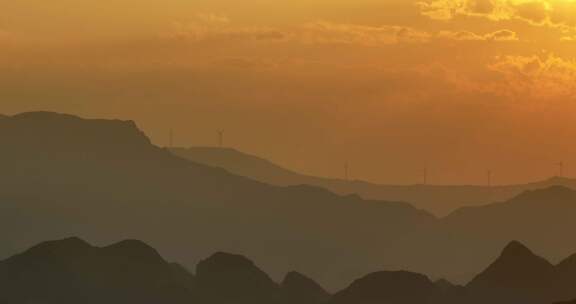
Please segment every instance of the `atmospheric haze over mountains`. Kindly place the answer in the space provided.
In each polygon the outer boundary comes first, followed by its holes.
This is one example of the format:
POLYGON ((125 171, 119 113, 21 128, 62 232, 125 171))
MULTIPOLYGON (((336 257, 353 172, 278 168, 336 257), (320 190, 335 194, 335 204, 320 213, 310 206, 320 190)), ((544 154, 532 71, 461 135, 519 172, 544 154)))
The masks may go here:
MULTIPOLYGON (((290 271, 306 273, 331 291, 341 290, 353 280, 377 270, 422 272, 433 280, 444 279, 463 285, 484 269, 511 240, 518 240, 555 264, 576 251, 573 233, 576 229, 576 192, 565 186, 551 186, 556 180, 539 185, 512 186, 501 199, 483 202, 473 195, 455 211, 446 216, 435 216, 430 211, 446 210, 440 199, 421 200, 415 208, 406 197, 391 196, 374 198, 361 192, 352 193, 356 182, 330 181, 309 177, 310 185, 301 185, 300 176, 296 174, 292 182, 266 181, 255 173, 240 174, 235 168, 221 164, 223 169, 205 160, 192 161, 186 155, 153 145, 144 133, 131 121, 84 119, 75 116, 46 112, 33 112, 0 117, 0 181, 3 186, 0 190, 1 256, 8 257, 42 241, 77 235, 96 244, 107 244, 122 239, 141 239, 163 253, 165 257, 189 268, 215 252, 232 252, 251 257, 276 281, 290 271), (333 189, 334 185, 342 184, 344 190, 333 189), (326 183, 324 190, 318 182, 326 183)), ((460 195, 458 186, 453 196, 460 195)), ((430 186, 430 194, 438 190, 430 186)), ((410 193, 408 186, 402 193, 410 193)), ((569 184, 570 180, 557 180, 569 184)))
POLYGON ((574 180, 557 178, 540 183, 499 187, 399 186, 373 185, 357 181, 336 180, 300 175, 256 157, 221 148, 164 148, 153 145, 133 121, 90 119, 49 112, 33 112, 0 117, 0 240, 0 304, 55 303, 277 303, 339 304, 410 303, 503 303, 543 304, 576 299, 575 243, 576 191, 571 189, 574 180), (118 239, 141 240, 116 243, 118 239))
POLYGON ((576 0, 49 0, 0 0, 0 304, 576 304, 576 23, 576 0))

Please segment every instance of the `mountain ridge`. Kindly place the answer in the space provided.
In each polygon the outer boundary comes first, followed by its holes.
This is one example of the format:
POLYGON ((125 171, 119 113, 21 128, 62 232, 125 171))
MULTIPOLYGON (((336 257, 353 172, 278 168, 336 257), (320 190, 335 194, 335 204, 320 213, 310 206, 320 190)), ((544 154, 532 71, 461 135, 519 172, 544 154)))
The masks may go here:
POLYGON ((408 185, 387 185, 358 180, 347 180, 335 178, 319 177, 303 174, 285 168, 276 164, 269 160, 231 148, 209 147, 196 147, 180 148, 170 148, 171 152, 180 157, 193 161, 225 169, 233 173, 251 178, 266 183, 282 186, 304 184, 316 185, 344 195, 357 194, 367 199, 409 202, 419 209, 424 209, 440 217, 445 216, 461 207, 486 205, 492 202, 508 200, 528 190, 538 189, 556 185, 567 186, 576 190, 576 179, 565 178, 556 176, 545 180, 531 183, 494 186, 464 185, 424 185, 420 184, 408 185))

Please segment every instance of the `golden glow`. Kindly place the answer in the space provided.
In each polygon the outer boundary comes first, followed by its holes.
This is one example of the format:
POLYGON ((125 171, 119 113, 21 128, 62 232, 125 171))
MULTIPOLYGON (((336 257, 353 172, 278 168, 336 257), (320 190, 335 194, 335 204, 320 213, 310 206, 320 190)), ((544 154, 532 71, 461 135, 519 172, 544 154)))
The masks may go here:
POLYGON ((0 79, 2 86, 1 112, 44 109, 71 112, 91 116, 108 116, 136 119, 157 143, 163 143, 168 125, 180 131, 180 144, 211 145, 214 129, 223 128, 237 130, 229 141, 238 148, 266 156, 281 163, 309 173, 335 176, 344 158, 357 159, 355 167, 358 177, 383 182, 414 182, 425 163, 435 172, 437 183, 482 181, 486 167, 500 167, 501 183, 543 178, 551 173, 550 164, 561 160, 576 163, 576 144, 572 144, 576 126, 576 0, 298 0, 288 1, 238 0, 110 0, 21 0, 4 3, 0 15, 0 79))

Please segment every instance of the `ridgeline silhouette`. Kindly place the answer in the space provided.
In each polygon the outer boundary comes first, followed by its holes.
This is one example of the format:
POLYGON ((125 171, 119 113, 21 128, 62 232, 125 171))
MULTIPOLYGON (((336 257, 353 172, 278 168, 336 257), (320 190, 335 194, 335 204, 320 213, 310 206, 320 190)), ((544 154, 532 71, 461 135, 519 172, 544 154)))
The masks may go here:
POLYGON ((282 283, 278 284, 250 260, 243 256, 219 252, 197 264, 195 273, 190 272, 177 264, 168 262, 151 247, 140 241, 130 240, 103 247, 95 247, 78 238, 69 238, 61 240, 45 242, 0 262, 0 303, 11 304, 44 303, 48 304, 107 303, 114 304, 139 303, 190 304, 194 303, 215 304, 265 303, 270 304, 469 304, 491 303, 498 304, 523 303, 527 304, 550 303, 576 298, 576 281, 565 276, 564 262, 556 266, 535 255, 520 242, 512 242, 506 247, 499 258, 466 286, 456 286, 445 280, 433 282, 425 275, 404 271, 382 271, 371 273, 353 282, 346 288, 331 295, 312 279, 295 272, 288 273, 282 283))
MULTIPOLYGON (((355 195, 339 195, 318 187, 304 185, 283 187, 270 185, 230 173, 223 169, 188 161, 152 144, 133 122, 113 120, 90 120, 56 113, 36 112, 0 118, 0 215, 2 246, 0 256, 4 257, 46 239, 58 239, 73 233, 100 243, 108 243, 118 238, 143 239, 187 268, 214 252, 235 251, 254 258, 269 271, 271 278, 279 279, 290 270, 304 272, 322 281, 329 290, 337 290, 361 275, 375 269, 403 269, 457 282, 469 280, 494 258, 494 253, 511 239, 518 239, 554 262, 576 251, 573 234, 576 229, 576 197, 571 189, 554 187, 525 193, 511 200, 482 207, 462 209, 445 218, 438 218, 407 203, 367 200, 355 195), (184 234, 187 241, 182 243, 174 237, 184 234)), ((182 274, 177 265, 171 265, 175 272, 182 274)), ((322 294, 309 286, 308 292, 322 294)))
POLYGON ((225 169, 232 173, 236 174, 274 185, 285 186, 305 184, 319 186, 343 195, 356 194, 368 199, 391 201, 402 201, 409 202, 417 208, 426 210, 438 216, 444 216, 462 207, 483 205, 493 201, 502 201, 510 199, 526 191, 550 187, 558 185, 576 189, 576 180, 567 178, 555 177, 543 181, 525 184, 497 186, 451 185, 388 185, 378 184, 357 180, 349 181, 344 179, 326 178, 305 175, 284 168, 265 159, 229 148, 209 147, 190 147, 188 148, 173 148, 169 150, 176 155, 191 161, 225 169))

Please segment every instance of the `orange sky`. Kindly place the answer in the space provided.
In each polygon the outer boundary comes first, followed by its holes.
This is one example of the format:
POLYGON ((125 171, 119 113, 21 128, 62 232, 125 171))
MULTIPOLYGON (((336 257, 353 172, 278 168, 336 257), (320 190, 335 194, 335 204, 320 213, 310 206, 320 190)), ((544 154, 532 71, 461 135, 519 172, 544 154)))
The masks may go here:
POLYGON ((217 141, 216 129, 226 129, 228 144, 306 173, 330 176, 343 176, 343 162, 350 160, 354 177, 384 183, 419 183, 423 168, 428 166, 432 183, 485 183, 487 169, 493 169, 496 183, 512 183, 541 179, 554 174, 554 163, 565 160, 568 174, 576 170, 576 57, 576 0, 293 0, 289 1, 239 0, 20 0, 3 3, 0 12, 0 111, 8 114, 31 110, 53 110, 95 117, 134 119, 159 144, 166 144, 169 128, 175 128, 178 145, 214 145, 217 141))

